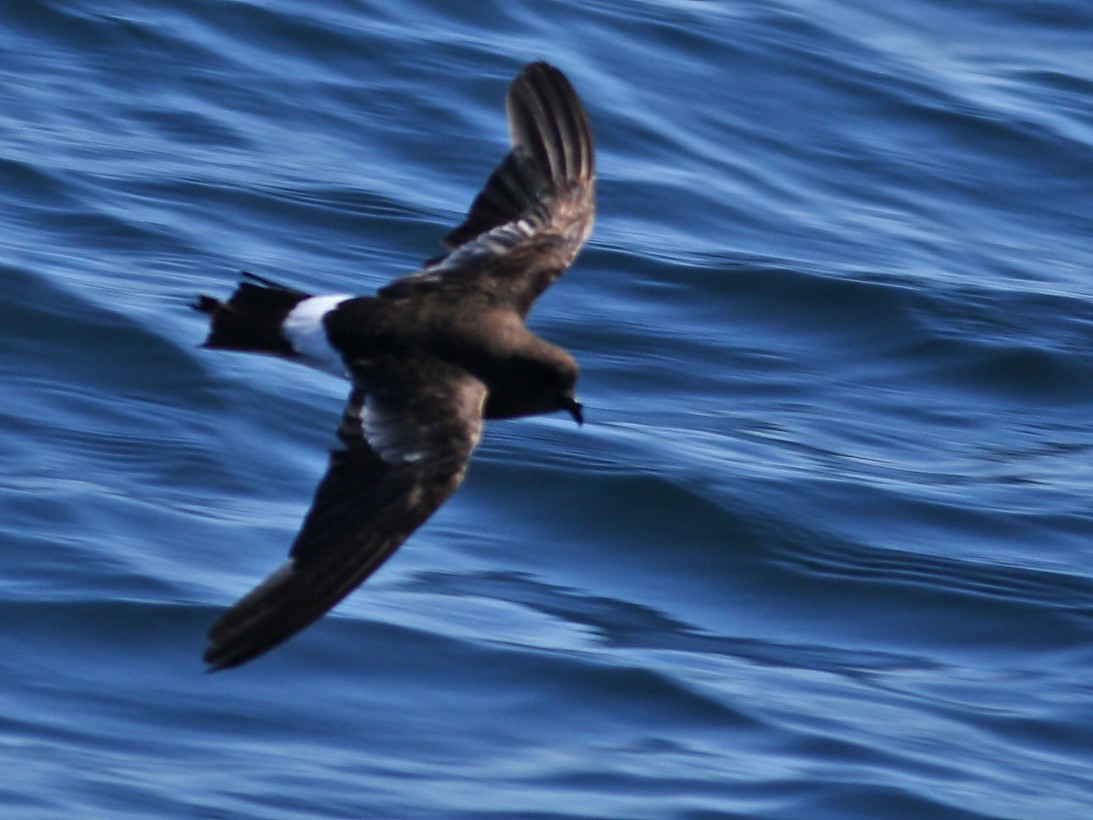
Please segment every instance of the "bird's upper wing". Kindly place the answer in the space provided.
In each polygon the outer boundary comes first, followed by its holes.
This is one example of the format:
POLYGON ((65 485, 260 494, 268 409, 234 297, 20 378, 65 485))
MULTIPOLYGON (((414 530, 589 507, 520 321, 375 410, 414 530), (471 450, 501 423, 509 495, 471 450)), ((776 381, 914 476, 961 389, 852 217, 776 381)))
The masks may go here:
POLYGON ((409 353, 355 362, 351 367, 354 387, 337 433, 345 446, 332 452, 327 473, 320 483, 311 508, 292 547, 289 561, 231 608, 211 627, 205 659, 212 670, 237 666, 273 648, 323 615, 369 576, 423 523, 458 486, 480 435, 486 387, 467 372, 422 353, 409 353))
POLYGON ((592 136, 587 116, 573 88, 561 72, 541 61, 527 65, 509 88, 506 105, 513 148, 490 177, 472 205, 465 221, 443 239, 450 253, 427 264, 423 271, 401 278, 379 291, 380 296, 394 298, 440 289, 472 293, 486 292, 526 315, 535 299, 566 270, 591 232, 594 218, 595 163, 592 136))

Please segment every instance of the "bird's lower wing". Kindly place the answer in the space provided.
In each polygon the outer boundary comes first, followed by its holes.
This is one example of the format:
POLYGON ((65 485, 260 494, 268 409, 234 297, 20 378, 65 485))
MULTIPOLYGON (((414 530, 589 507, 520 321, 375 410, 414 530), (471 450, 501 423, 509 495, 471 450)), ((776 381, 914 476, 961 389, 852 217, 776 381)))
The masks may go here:
POLYGON ((323 615, 365 580, 443 503, 462 481, 467 462, 479 438, 486 387, 464 371, 421 353, 392 360, 381 358, 355 363, 351 368, 355 386, 338 432, 345 446, 331 454, 330 464, 286 563, 230 609, 211 627, 205 660, 213 670, 237 666, 273 648, 323 615))

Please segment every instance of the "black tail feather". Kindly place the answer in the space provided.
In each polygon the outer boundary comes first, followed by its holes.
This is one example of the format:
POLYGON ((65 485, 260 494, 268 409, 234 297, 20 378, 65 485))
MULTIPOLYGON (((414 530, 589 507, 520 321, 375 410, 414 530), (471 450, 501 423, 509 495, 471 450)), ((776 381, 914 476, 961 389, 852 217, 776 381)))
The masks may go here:
POLYGON ((302 300, 309 298, 309 294, 283 286, 259 276, 244 272, 244 279, 226 303, 206 295, 199 295, 193 308, 210 316, 210 332, 203 346, 210 348, 265 353, 292 357, 296 353, 280 331, 289 312, 302 300))

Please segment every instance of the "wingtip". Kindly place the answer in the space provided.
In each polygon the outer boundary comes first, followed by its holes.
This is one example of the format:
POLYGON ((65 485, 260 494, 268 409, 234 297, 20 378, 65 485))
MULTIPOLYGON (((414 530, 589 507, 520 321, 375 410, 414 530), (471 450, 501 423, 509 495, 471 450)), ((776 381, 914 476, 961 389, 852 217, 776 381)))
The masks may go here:
POLYGON ((512 141, 530 154, 554 183, 579 183, 590 186, 595 174, 595 160, 592 134, 586 111, 573 85, 561 70, 544 61, 535 61, 525 65, 510 86, 506 103, 512 141))
POLYGON ((550 63, 544 60, 535 60, 527 63, 521 68, 520 76, 529 76, 541 73, 549 73, 562 74, 562 72, 550 63))
POLYGON ((203 655, 203 660, 206 665, 204 671, 208 675, 214 674, 238 666, 242 662, 232 662, 222 659, 210 659, 211 648, 203 655))
POLYGON ((290 559, 221 615, 209 630, 203 659, 211 672, 237 667, 250 662, 286 641, 319 617, 330 607, 315 608, 297 600, 292 592, 295 579, 295 561, 290 559))
POLYGON ((229 647, 214 638, 214 633, 216 629, 216 624, 209 632, 207 647, 201 657, 206 666, 205 670, 206 674, 212 674, 238 665, 244 661, 233 655, 229 647))
POLYGON ((241 666, 253 660, 274 646, 262 646, 258 648, 239 641, 218 641, 210 634, 207 646, 203 654, 202 659, 206 666, 205 674, 212 674, 241 666))

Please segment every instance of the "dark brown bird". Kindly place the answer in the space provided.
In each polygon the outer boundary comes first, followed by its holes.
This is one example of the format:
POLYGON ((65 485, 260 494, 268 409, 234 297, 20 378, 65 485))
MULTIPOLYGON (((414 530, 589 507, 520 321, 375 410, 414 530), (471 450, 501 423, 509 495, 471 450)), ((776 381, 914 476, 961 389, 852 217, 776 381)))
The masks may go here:
POLYGON ((565 411, 582 424, 582 409, 574 393, 579 368, 570 354, 532 334, 523 323, 536 298, 566 270, 591 232, 594 215, 594 150, 587 115, 563 73, 541 61, 527 65, 508 90, 507 113, 513 146, 474 201, 464 222, 443 238, 448 253, 367 297, 313 296, 249 274, 226 303, 203 295, 194 307, 212 317, 206 347, 277 355, 349 377, 353 385, 337 434, 343 446, 335 450, 286 563, 232 607, 211 627, 205 659, 212 671, 240 665, 268 651, 318 619, 371 575, 460 485, 485 420, 565 411))

